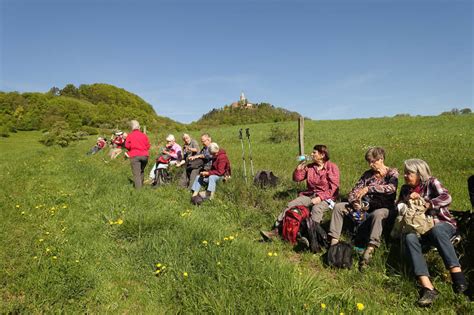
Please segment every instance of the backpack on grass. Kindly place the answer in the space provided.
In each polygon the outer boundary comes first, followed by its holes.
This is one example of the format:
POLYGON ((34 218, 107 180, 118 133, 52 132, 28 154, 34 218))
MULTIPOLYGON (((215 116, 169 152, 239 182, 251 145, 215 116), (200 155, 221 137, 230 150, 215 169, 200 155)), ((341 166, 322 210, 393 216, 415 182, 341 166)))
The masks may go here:
POLYGON ((293 244, 295 244, 298 233, 300 231, 300 227, 303 220, 309 217, 309 211, 307 207, 301 206, 296 206, 286 210, 285 215, 283 221, 282 236, 284 240, 288 241, 293 244))
POLYGON ((307 238, 309 242, 309 248, 312 253, 318 253, 329 247, 329 243, 328 236, 326 232, 320 223, 314 222, 311 217, 307 217, 303 222, 301 230, 302 230, 301 234, 307 238))
POLYGON ((278 183, 279 179, 274 174, 272 171, 262 170, 258 171, 254 178, 254 184, 259 187, 262 188, 271 187, 275 187, 278 183))
POLYGON ((327 262, 330 267, 333 267, 347 269, 351 269, 352 265, 352 246, 349 244, 344 242, 340 242, 337 244, 329 247, 327 254, 327 262))

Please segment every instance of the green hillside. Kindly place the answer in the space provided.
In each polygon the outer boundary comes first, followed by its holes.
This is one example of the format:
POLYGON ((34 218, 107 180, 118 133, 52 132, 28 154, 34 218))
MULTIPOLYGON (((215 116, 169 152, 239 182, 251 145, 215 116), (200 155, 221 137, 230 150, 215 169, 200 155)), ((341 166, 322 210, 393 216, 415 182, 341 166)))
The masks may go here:
MULTIPOLYGON (((148 187, 136 192, 130 184, 131 173, 129 161, 120 159, 108 161, 106 151, 88 157, 84 154, 95 142, 95 138, 75 143, 67 148, 45 147, 38 143, 39 132, 19 132, 7 138, 0 138, 0 169, 2 221, 0 232, 0 313, 100 313, 166 314, 170 313, 213 314, 341 314, 473 314, 473 304, 453 294, 441 260, 436 252, 429 253, 430 272, 440 296, 428 311, 415 307, 418 294, 412 277, 394 266, 404 258, 396 251, 392 257, 385 243, 376 253, 368 272, 360 273, 355 266, 350 270, 327 269, 322 262, 322 255, 296 251, 285 242, 259 243, 258 230, 269 228, 276 216, 304 185, 291 182, 291 173, 295 167, 298 147, 296 121, 212 128, 205 129, 228 153, 233 169, 232 180, 218 186, 216 199, 197 208, 190 204, 190 193, 173 183, 154 189, 148 187), (272 169, 281 180, 277 187, 263 190, 244 182, 241 145, 238 135, 239 128, 249 128, 255 170, 272 169), (284 136, 278 144, 273 131, 277 125, 284 136)), ((415 157, 426 159, 435 175, 447 187, 453 198, 452 209, 470 209, 466 180, 473 172, 474 115, 386 118, 337 121, 307 121, 305 125, 305 148, 308 153, 315 143, 328 144, 332 160, 339 166, 341 173, 341 192, 344 196, 368 167, 363 155, 369 146, 380 145, 387 150, 386 164, 400 169, 405 159, 415 157)), ((153 144, 163 135, 150 132, 153 144)), ((247 172, 251 168, 246 141, 247 172)), ((465 270, 473 283, 473 269, 465 270)), ((190 133, 195 138, 199 137, 198 131, 190 133)))
POLYGON ((4 135, 17 130, 48 130, 56 124, 62 124, 72 131, 83 130, 89 132, 95 128, 108 129, 117 128, 121 129, 128 128, 127 122, 133 119, 137 119, 144 125, 151 129, 157 128, 180 129, 182 125, 168 118, 159 116, 153 110, 152 106, 136 95, 125 90, 111 85, 98 83, 89 85, 85 84, 81 85, 77 88, 71 84, 66 85, 63 89, 53 88, 48 93, 34 93, 0 92, 0 119, 1 127, 0 132, 4 135))
POLYGON ((249 108, 241 106, 239 107, 226 106, 219 109, 214 109, 203 115, 198 121, 194 122, 189 126, 192 128, 203 128, 221 125, 229 125, 250 124, 275 122, 292 121, 297 120, 300 115, 296 112, 289 111, 285 109, 277 107, 267 103, 259 103, 261 104, 256 104, 249 108))

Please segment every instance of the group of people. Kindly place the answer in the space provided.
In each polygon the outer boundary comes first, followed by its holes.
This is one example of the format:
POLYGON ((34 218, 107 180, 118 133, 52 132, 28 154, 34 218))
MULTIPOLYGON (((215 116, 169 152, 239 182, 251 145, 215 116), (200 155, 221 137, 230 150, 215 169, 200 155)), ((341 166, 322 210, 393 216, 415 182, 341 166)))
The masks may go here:
MULTIPOLYGON (((465 293, 468 287, 451 239, 457 234, 457 224, 448 209, 451 202, 451 197, 448 191, 437 178, 432 176, 428 163, 419 159, 409 159, 404 162, 404 176, 405 184, 401 187, 399 196, 396 198, 399 174, 396 168, 385 165, 385 150, 380 147, 370 148, 364 155, 369 167, 359 179, 348 195, 347 202, 337 202, 339 196, 340 174, 337 165, 330 161, 329 149, 324 145, 315 145, 311 154, 312 161, 308 165, 304 162, 298 164, 293 173, 293 181, 300 182, 306 180, 307 190, 301 192, 297 198, 289 202, 286 208, 278 216, 272 230, 260 232, 264 240, 268 241, 280 235, 286 212, 297 206, 304 206, 310 209, 311 220, 316 224, 320 224, 326 211, 332 210, 329 228, 330 246, 337 246, 340 240, 342 229, 345 224, 359 224, 357 231, 360 237, 367 240, 365 249, 359 262, 359 267, 362 271, 367 268, 376 249, 380 246, 384 229, 390 229, 394 218, 398 215, 398 205, 406 204, 413 200, 420 199, 424 214, 433 219, 434 224, 432 228, 422 235, 413 231, 403 234, 405 247, 415 275, 421 287, 420 296, 417 302, 420 306, 430 306, 439 293, 432 284, 422 249, 427 245, 436 247, 451 275, 454 293, 465 293), (354 220, 354 214, 362 215, 364 220, 354 220)), ((303 236, 299 236, 302 243, 309 243, 303 236)))
MULTIPOLYGON (((439 294, 430 280, 427 263, 423 255, 423 248, 427 245, 436 247, 451 275, 454 293, 465 293, 468 287, 451 239, 457 234, 457 224, 448 209, 452 199, 448 191, 437 178, 433 177, 427 163, 419 159, 411 159, 404 161, 404 183, 397 199, 396 194, 398 186, 399 174, 396 168, 385 165, 385 150, 380 147, 370 148, 364 155, 369 167, 362 175, 349 193, 346 202, 339 202, 340 174, 338 166, 330 160, 330 154, 327 145, 315 145, 311 154, 311 163, 302 162, 297 165, 293 173, 293 180, 297 182, 306 181, 307 189, 301 192, 297 198, 290 201, 285 209, 278 215, 271 231, 260 231, 264 240, 269 241, 280 235, 286 212, 294 207, 303 206, 310 210, 310 217, 314 224, 320 224, 323 220, 325 212, 332 211, 329 227, 330 246, 335 246, 339 243, 343 227, 347 224, 358 224, 357 233, 367 242, 358 266, 362 271, 368 267, 376 249, 381 245, 383 233, 392 227, 395 218, 398 214, 399 205, 403 205, 415 200, 422 200, 421 205, 423 211, 435 223, 423 236, 413 231, 402 235, 408 256, 421 289, 418 304, 422 306, 430 306, 439 294), (356 213, 358 220, 353 220, 356 213)), ((205 133, 200 136, 202 147, 187 134, 183 134, 183 146, 179 145, 173 135, 166 136, 166 145, 161 149, 150 174, 150 178, 156 178, 160 169, 166 169, 171 165, 182 168, 182 175, 179 181, 180 185, 192 191, 192 197, 199 197, 205 200, 214 198, 217 183, 231 176, 231 165, 226 153, 217 143, 213 142, 209 134, 205 133)), ((130 160, 134 186, 138 189, 144 185, 144 172, 149 160, 150 143, 147 135, 140 131, 140 125, 135 119, 130 122, 131 131, 126 138, 122 134, 116 134, 115 150, 124 147, 130 160)), ((300 241, 307 244, 308 240, 300 235, 300 241)), ((106 145, 98 140, 97 146, 101 148, 106 145)))
MULTIPOLYGON (((159 150, 159 154, 150 172, 150 177, 155 184, 158 176, 162 176, 161 172, 171 166, 183 168, 183 172, 180 181, 180 185, 191 190, 193 196, 201 194, 203 199, 213 199, 215 194, 217 183, 222 180, 230 177, 231 173, 231 169, 230 162, 224 149, 220 148, 218 144, 212 141, 211 137, 208 133, 201 134, 201 140, 202 148, 200 148, 196 140, 192 139, 189 134, 184 133, 182 138, 184 142, 182 147, 177 143, 175 137, 171 134, 166 137, 166 145, 159 150), (202 187, 206 189, 201 192, 202 187)), ((149 157, 150 142, 146 134, 142 133, 138 121, 132 120, 130 123, 131 131, 125 140, 124 147, 128 150, 127 154, 130 159, 131 167, 133 176, 134 186, 138 189, 142 187, 144 183, 144 173, 149 157)))
MULTIPOLYGON (((111 159, 115 159, 122 153, 126 140, 127 134, 121 131, 116 131, 112 136, 109 142, 110 150, 108 154, 111 159)), ((96 143, 86 154, 89 155, 93 155, 97 153, 106 147, 108 143, 107 139, 103 137, 98 137, 96 143)))

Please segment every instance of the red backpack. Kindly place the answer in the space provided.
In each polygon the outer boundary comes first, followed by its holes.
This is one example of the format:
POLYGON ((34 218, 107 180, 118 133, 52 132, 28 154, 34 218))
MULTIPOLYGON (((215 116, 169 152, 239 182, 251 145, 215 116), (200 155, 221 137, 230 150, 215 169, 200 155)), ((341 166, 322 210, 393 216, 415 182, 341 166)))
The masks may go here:
POLYGON ((305 219, 309 217, 309 209, 303 206, 296 206, 286 210, 283 222, 282 236, 284 240, 286 240, 293 244, 297 242, 296 241, 297 235, 300 229, 301 222, 305 219))

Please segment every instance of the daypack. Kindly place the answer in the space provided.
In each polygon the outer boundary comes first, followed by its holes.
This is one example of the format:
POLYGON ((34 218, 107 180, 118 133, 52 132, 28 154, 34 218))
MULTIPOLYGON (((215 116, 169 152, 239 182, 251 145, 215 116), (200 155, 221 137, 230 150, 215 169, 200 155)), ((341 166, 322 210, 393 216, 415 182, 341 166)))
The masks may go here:
POLYGON ((285 215, 283 221, 282 235, 283 239, 288 241, 293 244, 295 244, 298 233, 300 229, 301 223, 303 220, 309 217, 309 211, 307 207, 301 206, 296 206, 286 210, 285 215))
POLYGON ((337 244, 329 247, 327 254, 327 262, 329 266, 339 268, 351 269, 352 265, 352 246, 349 244, 344 242, 340 242, 337 244))
POLYGON ((258 171, 254 178, 254 183, 255 185, 261 187, 259 188, 271 187, 275 187, 278 183, 279 179, 276 177, 272 171, 263 170, 259 171, 258 171))
POLYGON ((303 233, 307 238, 309 242, 310 251, 313 253, 319 253, 324 249, 328 249, 329 245, 328 237, 326 232, 320 224, 315 222, 309 217, 303 221, 303 225, 302 227, 303 233))

